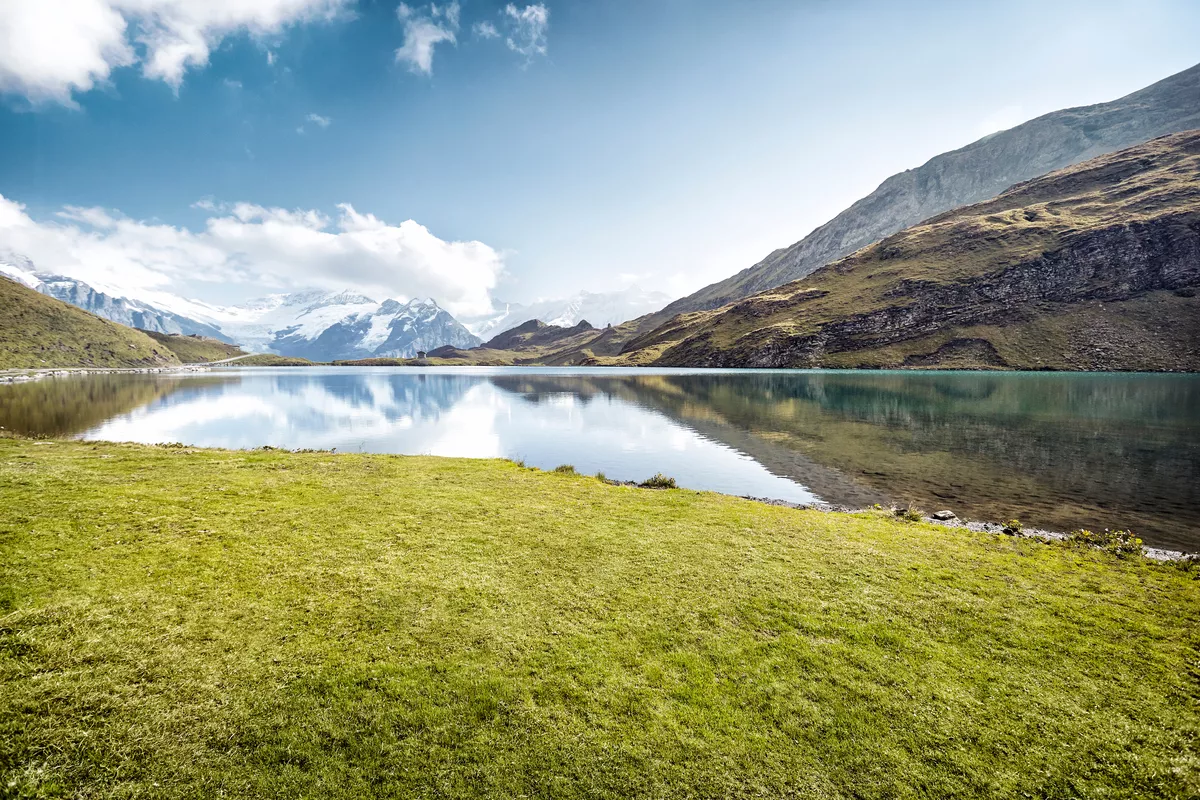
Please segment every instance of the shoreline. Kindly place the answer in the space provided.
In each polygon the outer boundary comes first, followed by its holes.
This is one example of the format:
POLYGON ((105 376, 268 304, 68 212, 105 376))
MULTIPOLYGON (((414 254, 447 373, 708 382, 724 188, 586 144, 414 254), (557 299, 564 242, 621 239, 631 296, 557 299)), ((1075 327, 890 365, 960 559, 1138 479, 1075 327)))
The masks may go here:
MULTIPOLYGON (((1186 370, 1092 370, 1008 369, 964 367, 950 368, 922 367, 661 367, 650 364, 611 365, 601 364, 557 365, 535 364, 441 364, 419 363, 378 365, 330 362, 326 363, 276 365, 247 365, 255 369, 298 369, 315 367, 421 369, 537 369, 558 370, 571 369, 605 371, 669 370, 682 372, 703 371, 725 372, 735 370, 770 372, 841 372, 973 373, 1036 375, 1041 374, 1095 375, 1113 374, 1126 375, 1167 375, 1194 376, 1200 373, 1186 370)), ((208 371, 214 367, 241 368, 234 361, 260 354, 249 354, 225 361, 148 367, 68 367, 0 369, 0 385, 34 381, 50 377, 64 377, 93 374, 164 374, 208 371)))
MULTIPOLYGON (((940 519, 933 516, 922 516, 921 522, 959 530, 999 534, 1041 542, 1046 544, 1067 542, 1071 537, 1068 532, 1037 528, 1023 528, 1013 533, 1002 523, 960 519, 955 515, 947 519, 940 519)), ((832 513, 842 513, 855 514, 869 512, 869 508, 857 508, 827 504, 800 504, 775 499, 738 495, 739 498, 770 505, 832 513)), ((1193 553, 1143 544, 1143 557, 1160 562, 1168 562, 1200 559, 1200 552, 1193 553)))
MULTIPOLYGON (((268 446, 264 447, 237 449, 168 443, 146 444, 135 442, 66 438, 39 440, 21 436, 5 431, 0 436, 26 441, 73 442, 85 442, 98 445, 131 445, 150 448, 207 452, 251 453, 260 452, 277 452, 281 454, 321 453, 332 456, 365 455, 408 458, 426 457, 453 460, 457 457, 439 456, 422 456, 392 453, 338 453, 334 451, 301 449, 293 450, 268 446)), ((921 522, 956 530, 997 534, 1049 544, 1066 542, 1071 538, 1069 532, 1029 527, 1013 532, 1002 523, 961 519, 951 510, 949 518, 922 515, 921 522)), ((750 501, 764 505, 825 513, 854 515, 888 510, 894 515, 903 510, 892 505, 885 509, 859 508, 822 502, 803 504, 774 498, 739 495, 708 489, 695 489, 679 486, 673 490, 711 494, 750 501)), ((1142 557, 1161 563, 1194 560, 1200 560, 1200 552, 1188 552, 1142 544, 1142 557)), ((623 481, 605 478, 601 482, 611 486, 619 486, 652 491, 669 491, 673 489, 643 486, 635 481, 623 481)), ((481 461, 498 460, 517 464, 523 468, 545 473, 554 471, 524 466, 514 459, 501 457, 494 459, 466 459, 481 461)))
POLYGON ((246 354, 226 359, 208 362, 185 363, 150 367, 61 367, 0 369, 0 384, 24 383, 50 377, 65 377, 90 374, 144 374, 202 372, 216 367, 229 365, 254 354, 246 354))
POLYGON ((198 372, 207 371, 215 364, 205 363, 203 364, 186 364, 157 367, 69 367, 16 370, 0 370, 0 384, 7 384, 31 382, 47 378, 94 374, 144 374, 198 372))

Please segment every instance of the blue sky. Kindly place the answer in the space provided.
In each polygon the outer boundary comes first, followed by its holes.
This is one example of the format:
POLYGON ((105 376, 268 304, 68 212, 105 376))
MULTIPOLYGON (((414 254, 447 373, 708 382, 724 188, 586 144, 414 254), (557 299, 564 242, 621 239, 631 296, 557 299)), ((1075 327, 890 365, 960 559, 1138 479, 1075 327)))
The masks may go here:
POLYGON ((896 172, 1046 111, 1115 98, 1200 62, 1200 4, 1193 1, 922 3, 625 0, 504 4, 467 0, 451 7, 361 0, 244 0, 263 7, 260 17, 210 19, 185 7, 202 0, 153 0, 165 9, 149 19, 125 10, 131 0, 16 0, 0 9, 0 37, 56 36, 68 6, 121 15, 127 49, 90 88, 61 84, 87 65, 27 64, 0 54, 0 196, 22 207, 23 234, 0 246, 34 248, 39 267, 59 267, 119 288, 138 284, 226 303, 290 285, 349 285, 402 296, 433 292, 472 314, 489 296, 521 301, 629 284, 680 295, 749 266, 774 248, 789 245, 896 172), (396 53, 422 24, 451 33, 424 65, 396 53), (172 37, 206 50, 206 58, 170 64, 172 37), (306 232, 363 231, 354 242, 307 238, 306 232), (20 14, 27 4, 64 5, 61 14, 20 14), (346 225, 343 203, 374 222, 346 225), (152 240, 160 250, 139 256, 140 242, 152 240), (308 263, 306 251, 327 247, 321 258, 308 263), (106 218, 88 217, 82 209, 105 209, 106 218), (499 35, 480 35, 483 22, 499 35))

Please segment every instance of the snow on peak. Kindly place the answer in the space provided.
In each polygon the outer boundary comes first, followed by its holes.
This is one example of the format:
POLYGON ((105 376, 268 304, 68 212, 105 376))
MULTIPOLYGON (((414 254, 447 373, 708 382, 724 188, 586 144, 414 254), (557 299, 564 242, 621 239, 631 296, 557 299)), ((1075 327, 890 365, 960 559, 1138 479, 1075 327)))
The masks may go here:
MULTIPOLYGON (((0 273, 32 289, 36 289, 43 283, 32 270, 23 266, 19 266, 6 259, 0 261, 0 273)), ((27 266, 32 267, 32 263, 27 266)))

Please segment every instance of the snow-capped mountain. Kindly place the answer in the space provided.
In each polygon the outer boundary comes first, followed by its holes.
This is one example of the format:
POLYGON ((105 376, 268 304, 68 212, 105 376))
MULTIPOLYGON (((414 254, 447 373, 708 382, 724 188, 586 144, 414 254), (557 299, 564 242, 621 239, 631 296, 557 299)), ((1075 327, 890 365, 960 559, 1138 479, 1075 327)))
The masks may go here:
POLYGON ((646 292, 635 285, 621 291, 602 293, 581 292, 569 298, 536 301, 527 305, 513 304, 500 304, 496 314, 468 319, 465 324, 471 332, 482 338, 489 338, 532 319, 537 319, 550 325, 570 327, 584 320, 601 329, 609 324, 616 325, 658 310, 672 300, 671 296, 658 292, 646 292))
POLYGON ((310 335, 313 329, 302 324, 277 331, 269 349, 284 355, 297 356, 319 361, 376 357, 414 357, 420 352, 447 345, 465 349, 478 345, 481 341, 431 299, 416 299, 406 303, 390 299, 345 316, 321 330, 315 337, 310 335))
POLYGON ((128 326, 157 332, 205 335, 238 344, 253 352, 269 352, 321 361, 375 357, 409 357, 447 344, 466 349, 482 342, 431 299, 402 303, 394 299, 381 302, 351 291, 330 292, 315 290, 270 295, 239 306, 215 306, 160 293, 152 293, 154 303, 106 294, 77 279, 37 271, 28 258, 6 253, 0 255, 0 274, 97 315, 128 326))
POLYGON ((208 336, 232 343, 232 339, 214 325, 124 297, 116 297, 97 290, 82 281, 64 276, 35 271, 33 264, 26 258, 6 254, 0 262, 0 273, 44 294, 71 304, 102 317, 127 326, 162 333, 178 333, 208 336))
POLYGON ((297 349, 301 342, 315 340, 329 327, 348 317, 376 310, 380 304, 371 298, 350 291, 332 292, 313 290, 292 293, 276 294, 253 300, 241 306, 213 308, 208 313, 217 325, 246 349, 256 352, 276 352, 281 354, 308 357, 297 352, 285 352, 277 348, 276 343, 286 337, 297 349))

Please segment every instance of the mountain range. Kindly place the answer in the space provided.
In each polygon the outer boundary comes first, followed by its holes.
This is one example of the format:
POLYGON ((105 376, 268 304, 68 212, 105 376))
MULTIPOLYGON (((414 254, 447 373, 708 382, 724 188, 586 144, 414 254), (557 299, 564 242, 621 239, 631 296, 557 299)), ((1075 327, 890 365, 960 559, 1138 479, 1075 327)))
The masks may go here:
POLYGON ((756 264, 666 306, 654 319, 655 325, 678 313, 713 309, 800 278, 830 262, 910 226, 954 208, 992 198, 1014 184, 1167 134, 1200 127, 1200 64, 1115 101, 1053 112, 981 139, 962 148, 936 156, 922 166, 889 177, 875 190, 793 245, 776 250, 756 264))
POLYGON ((152 332, 206 336, 238 344, 254 352, 266 352, 318 361, 414 357, 420 352, 445 347, 465 349, 480 345, 483 336, 493 336, 534 319, 556 326, 572 326, 586 318, 603 327, 654 312, 671 298, 666 295, 632 287, 609 293, 581 292, 569 298, 537 301, 527 305, 499 303, 495 313, 468 318, 464 325, 430 299, 417 299, 405 303, 392 299, 380 302, 356 292, 311 290, 269 295, 237 306, 215 306, 179 299, 168 309, 148 302, 105 293, 80 280, 37 270, 29 259, 11 253, 0 256, 0 273, 33 289, 120 324, 152 332))
POLYGON ((711 311, 687 313, 626 343, 614 363, 715 367, 921 367, 1095 370, 1200 370, 1200 129, 1166 136, 1020 183, 992 199, 935 216, 821 268, 801 279, 711 311))

